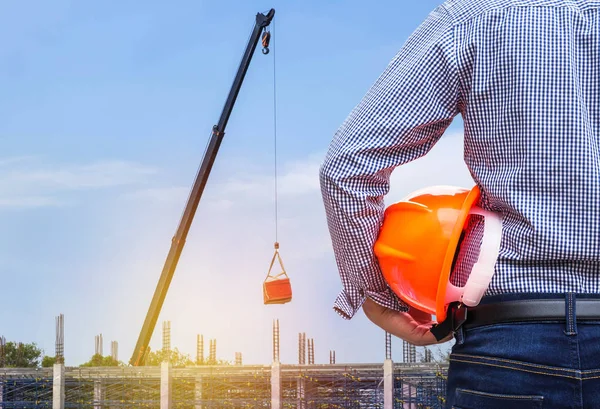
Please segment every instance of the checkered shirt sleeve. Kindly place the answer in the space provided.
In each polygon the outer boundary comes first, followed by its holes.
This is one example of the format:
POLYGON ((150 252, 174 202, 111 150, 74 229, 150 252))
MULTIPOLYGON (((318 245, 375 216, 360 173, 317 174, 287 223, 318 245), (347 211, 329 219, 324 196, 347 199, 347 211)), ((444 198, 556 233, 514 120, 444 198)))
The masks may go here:
POLYGON ((372 250, 380 228, 384 209, 383 197, 388 192, 390 175, 394 168, 425 155, 440 138, 459 111, 458 78, 453 44, 452 21, 444 8, 440 7, 433 11, 411 36, 337 131, 320 169, 320 182, 333 248, 343 287, 334 304, 334 309, 344 318, 351 319, 367 297, 388 308, 405 312, 408 307, 391 291, 383 277, 372 250))

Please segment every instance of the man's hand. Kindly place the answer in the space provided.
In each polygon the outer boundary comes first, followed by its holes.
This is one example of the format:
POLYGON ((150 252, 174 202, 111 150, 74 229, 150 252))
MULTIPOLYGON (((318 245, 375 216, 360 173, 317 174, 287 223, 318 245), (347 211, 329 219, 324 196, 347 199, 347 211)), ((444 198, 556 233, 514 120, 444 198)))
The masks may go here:
POLYGON ((363 305, 363 310, 368 318, 374 323, 389 333, 398 337, 416 346, 424 346, 446 342, 452 339, 452 334, 438 342, 430 330, 435 323, 431 318, 430 314, 412 308, 407 312, 400 312, 381 306, 368 297, 363 305))

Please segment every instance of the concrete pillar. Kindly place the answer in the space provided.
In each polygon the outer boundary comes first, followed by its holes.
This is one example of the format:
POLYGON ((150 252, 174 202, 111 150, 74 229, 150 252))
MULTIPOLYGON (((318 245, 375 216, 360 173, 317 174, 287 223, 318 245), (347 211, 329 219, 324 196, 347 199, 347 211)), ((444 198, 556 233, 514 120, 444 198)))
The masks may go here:
POLYGON ((282 386, 281 371, 281 367, 279 362, 272 363, 271 382, 271 409, 282 409, 282 386))
POLYGON ((196 379, 195 388, 195 399, 196 403, 195 405, 195 409, 203 409, 203 406, 201 402, 202 400, 202 378, 198 378, 196 379))
POLYGON ((102 400, 103 402, 103 394, 102 385, 100 380, 95 380, 94 383, 94 409, 102 409, 104 406, 102 400))
POLYGON ((172 382, 171 375, 171 362, 161 362, 161 373, 160 396, 160 409, 171 409, 171 400, 172 402, 171 387, 172 382))
POLYGON ((65 405, 65 369, 64 364, 60 363, 58 364, 54 364, 53 369, 53 409, 64 409, 65 405))
POLYGON ((393 365, 393 361, 390 359, 386 359, 383 366, 384 372, 384 409, 393 409, 394 397, 394 391, 393 384, 394 386, 393 365))

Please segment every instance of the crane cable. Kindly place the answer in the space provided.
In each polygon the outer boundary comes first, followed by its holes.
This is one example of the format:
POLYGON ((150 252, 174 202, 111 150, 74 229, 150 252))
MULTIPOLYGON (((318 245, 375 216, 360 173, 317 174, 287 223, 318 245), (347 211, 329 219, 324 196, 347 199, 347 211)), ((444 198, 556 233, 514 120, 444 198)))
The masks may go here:
MULTIPOLYGON (((288 276, 279 253, 278 228, 278 196, 277 147, 277 109, 276 86, 276 63, 274 41, 273 42, 273 110, 274 148, 274 209, 275 239, 274 248, 275 252, 271 261, 270 267, 267 274, 267 279, 277 279, 283 275, 288 276), (272 277, 271 273, 276 258, 278 259, 282 272, 272 277)), ((268 27, 266 27, 262 37, 263 54, 269 53, 268 45, 272 38, 268 27)), ((275 33, 275 21, 272 21, 273 31, 275 33)))
MULTIPOLYGON (((275 215, 275 249, 278 250, 278 194, 277 187, 278 183, 277 166, 277 114, 276 83, 276 66, 275 51, 273 51, 273 121, 274 143, 274 197, 275 207, 274 211, 275 215)), ((265 27, 262 37, 263 54, 268 54, 270 50, 269 49, 271 38, 269 27, 265 27)), ((272 22, 273 27, 273 31, 275 31, 275 21, 272 22)))
MULTIPOLYGON (((274 46, 275 42, 273 40, 273 104, 274 136, 274 188, 275 192, 274 196, 275 200, 275 242, 277 246, 278 240, 278 193, 277 186, 278 188, 277 161, 277 114, 276 83, 276 60, 275 55, 276 51, 274 46)), ((275 21, 273 21, 273 31, 275 31, 275 21)))

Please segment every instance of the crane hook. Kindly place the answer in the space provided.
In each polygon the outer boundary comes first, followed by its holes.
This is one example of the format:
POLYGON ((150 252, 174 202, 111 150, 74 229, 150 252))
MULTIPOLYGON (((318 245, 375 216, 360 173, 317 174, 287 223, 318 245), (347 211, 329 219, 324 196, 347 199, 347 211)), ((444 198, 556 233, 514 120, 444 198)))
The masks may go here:
POLYGON ((263 46, 262 53, 266 55, 267 54, 269 53, 269 48, 270 36, 270 32, 265 29, 262 36, 262 44, 263 46))

